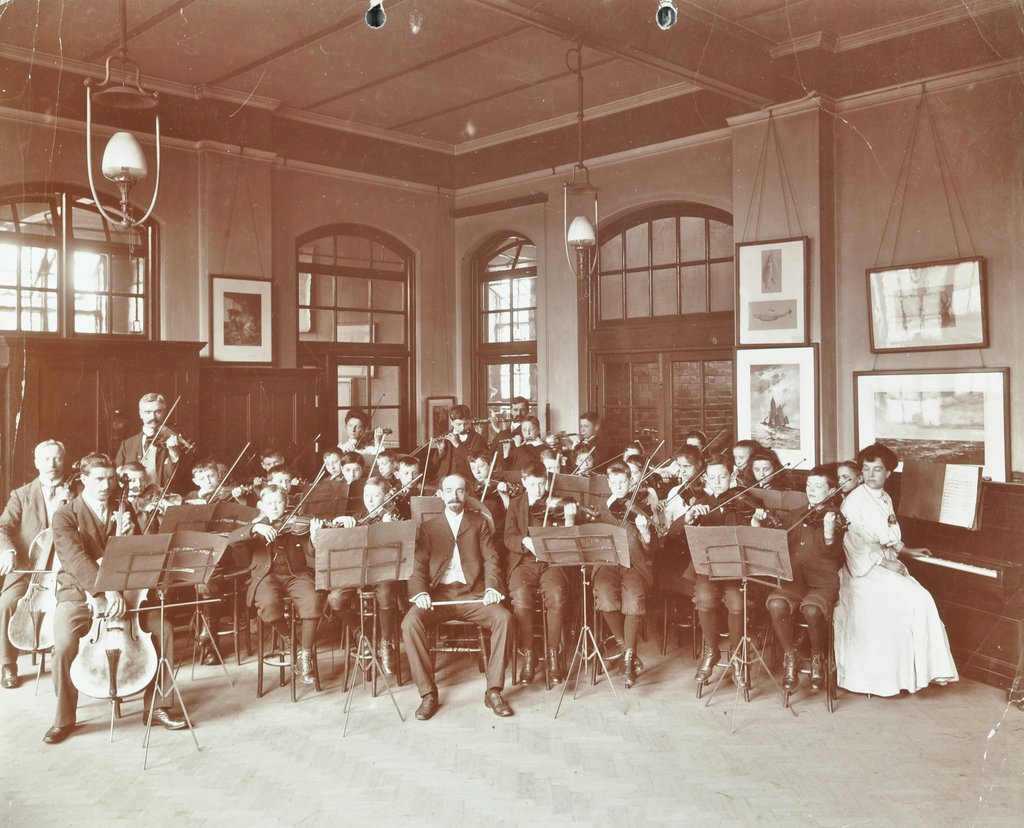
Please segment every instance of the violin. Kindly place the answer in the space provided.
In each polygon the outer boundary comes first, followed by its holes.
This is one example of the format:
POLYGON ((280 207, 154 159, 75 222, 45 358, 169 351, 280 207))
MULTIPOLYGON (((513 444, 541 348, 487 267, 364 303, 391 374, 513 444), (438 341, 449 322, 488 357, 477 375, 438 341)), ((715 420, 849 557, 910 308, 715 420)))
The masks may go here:
POLYGON ((56 572, 51 571, 53 556, 53 544, 52 529, 48 528, 41 531, 32 541, 29 548, 29 559, 37 570, 31 576, 26 593, 18 601, 14 612, 8 622, 7 634, 14 648, 28 652, 38 652, 54 646, 53 623, 53 612, 56 607, 56 572))
POLYGON ((92 598, 94 612, 92 625, 86 637, 82 639, 78 652, 70 668, 71 681, 80 692, 90 697, 118 700, 143 691, 156 675, 158 659, 151 633, 142 631, 139 621, 139 606, 147 595, 147 590, 133 590, 123 593, 126 607, 124 615, 117 619, 106 617, 107 601, 103 594, 92 598))
POLYGON ((314 518, 310 516, 293 515, 273 522, 271 526, 278 531, 278 535, 289 534, 299 536, 308 535, 310 531, 311 522, 314 518))
POLYGON ((168 440, 173 436, 177 437, 179 449, 184 453, 193 453, 196 449, 196 443, 188 439, 180 433, 175 432, 164 426, 152 444, 159 448, 166 448, 168 440))
POLYGON ((542 526, 560 526, 565 524, 566 506, 576 505, 575 523, 597 522, 599 515, 598 510, 578 503, 571 497, 556 497, 542 498, 528 506, 528 515, 532 521, 539 518, 544 521, 542 526))
POLYGON ((615 519, 635 526, 639 517, 643 516, 647 521, 650 528, 659 536, 663 535, 666 531, 654 517, 652 507, 641 499, 631 504, 625 497, 612 502, 609 509, 615 519))

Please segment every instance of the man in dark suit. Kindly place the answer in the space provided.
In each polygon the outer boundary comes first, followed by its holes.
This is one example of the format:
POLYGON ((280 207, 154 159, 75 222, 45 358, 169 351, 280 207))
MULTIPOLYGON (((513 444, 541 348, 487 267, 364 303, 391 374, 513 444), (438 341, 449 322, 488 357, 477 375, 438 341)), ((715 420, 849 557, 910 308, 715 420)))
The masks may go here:
POLYGON ((19 599, 26 594, 30 579, 28 574, 11 572, 14 570, 47 569, 52 565, 52 560, 29 557, 37 552, 30 547, 37 536, 48 527, 56 510, 66 502, 67 489, 61 485, 64 473, 65 446, 55 440, 47 440, 37 445, 34 452, 34 462, 39 473, 37 479, 13 491, 0 520, 0 664, 2 668, 0 686, 6 689, 16 688, 19 683, 17 664, 18 652, 8 638, 8 624, 19 599))
POLYGON ((178 434, 166 428, 160 429, 167 411, 164 396, 150 391, 139 400, 139 414, 143 429, 137 434, 124 440, 119 448, 115 459, 116 467, 132 462, 140 462, 146 470, 149 482, 161 487, 165 486, 181 456, 178 434))
MULTIPOLYGON (((67 505, 57 510, 52 523, 55 552, 60 564, 57 580, 57 605, 54 617, 53 675, 57 702, 55 723, 44 736, 44 742, 51 744, 62 742, 75 728, 78 691, 71 679, 71 666, 78 652, 80 639, 88 633, 94 617, 87 598, 92 592, 99 569, 98 560, 103 556, 108 539, 116 534, 135 534, 139 529, 130 510, 121 515, 121 525, 117 526, 117 481, 114 465, 107 455, 93 453, 82 459, 80 469, 83 491, 67 505)), ((170 713, 170 693, 161 693, 155 703, 153 722, 171 730, 185 728, 186 722, 170 713)), ((104 592, 107 615, 114 618, 124 616, 125 600, 121 592, 104 592)), ((163 625, 162 635, 154 636, 158 651, 162 645, 170 663, 174 663, 172 626, 169 621, 163 625)), ((160 629, 158 612, 141 614, 140 625, 145 631, 156 632, 160 629)), ((154 687, 152 682, 146 693, 144 712, 148 711, 154 687)))
POLYGON ((487 687, 484 698, 485 705, 501 717, 511 716, 513 712, 501 695, 507 661, 507 646, 511 615, 501 604, 506 589, 488 523, 480 513, 465 511, 466 479, 459 475, 448 475, 440 483, 445 513, 422 524, 418 534, 413 572, 409 582, 409 593, 414 604, 402 623, 403 640, 416 686, 423 698, 415 716, 421 720, 431 719, 439 705, 429 641, 430 633, 438 624, 448 620, 468 621, 490 630, 491 644, 486 670, 487 687), (436 607, 434 601, 473 601, 436 607))

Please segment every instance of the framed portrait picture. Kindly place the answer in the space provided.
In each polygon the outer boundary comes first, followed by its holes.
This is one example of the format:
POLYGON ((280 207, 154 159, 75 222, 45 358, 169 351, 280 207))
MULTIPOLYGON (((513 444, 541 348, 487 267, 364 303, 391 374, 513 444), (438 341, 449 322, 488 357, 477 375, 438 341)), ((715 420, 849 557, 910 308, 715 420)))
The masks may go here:
POLYGON ((441 397, 427 397, 426 402, 426 418, 428 437, 439 437, 448 433, 451 429, 449 422, 449 411, 456 403, 455 397, 445 396, 441 397))
POLYGON ((738 346, 759 345, 802 345, 808 342, 807 274, 808 270, 809 238, 804 237, 736 244, 736 264, 737 342, 738 346))
POLYGON ((902 459, 982 466, 982 475, 996 481, 1006 481, 1009 462, 1008 403, 1008 369, 964 369, 958 370, 858 372, 854 373, 855 409, 855 441, 858 449, 877 441, 889 446, 902 459))
POLYGON ((871 349, 874 353, 884 352, 974 348, 988 347, 988 339, 984 258, 973 258, 866 270, 870 315, 871 349))
POLYGON ((819 451, 817 345, 736 350, 736 439, 753 439, 775 450, 782 462, 794 468, 810 469, 817 463, 819 451))
POLYGON ((216 361, 244 363, 271 363, 273 359, 272 336, 272 282, 244 277, 216 275, 210 278, 210 341, 212 358, 216 361))

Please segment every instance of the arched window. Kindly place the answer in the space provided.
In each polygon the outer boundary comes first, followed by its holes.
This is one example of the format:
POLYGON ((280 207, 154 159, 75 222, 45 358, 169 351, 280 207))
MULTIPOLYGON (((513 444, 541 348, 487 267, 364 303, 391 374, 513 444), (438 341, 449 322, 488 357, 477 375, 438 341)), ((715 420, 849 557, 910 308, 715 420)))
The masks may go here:
POLYGON ((391 444, 408 445, 412 424, 412 373, 411 369, 413 252, 398 240, 377 229, 361 225, 342 224, 316 228, 297 239, 298 327, 303 359, 328 366, 331 385, 335 385, 338 434, 344 434, 344 412, 353 407, 373 412, 373 425, 392 429, 391 444))
POLYGON ((151 338, 156 336, 155 309, 155 224, 127 230, 108 224, 99 213, 91 196, 71 189, 21 188, 0 192, 0 331, 63 336, 101 335, 151 338))
POLYGON ((602 231, 599 263, 598 298, 595 317, 598 325, 634 319, 732 311, 734 302, 734 249, 732 219, 728 213, 705 205, 678 203, 656 207, 634 214, 602 231))
POLYGON ((531 411, 537 412, 537 253, 535 244, 524 235, 512 232, 499 234, 483 245, 471 261, 475 278, 474 325, 476 346, 474 406, 486 414, 507 412, 511 398, 519 396, 529 399, 531 411))

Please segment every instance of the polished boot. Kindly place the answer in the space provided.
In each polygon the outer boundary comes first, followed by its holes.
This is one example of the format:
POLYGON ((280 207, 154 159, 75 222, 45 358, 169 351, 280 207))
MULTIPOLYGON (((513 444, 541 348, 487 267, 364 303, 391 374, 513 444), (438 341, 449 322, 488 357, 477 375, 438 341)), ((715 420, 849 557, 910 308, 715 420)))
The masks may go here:
POLYGON ((547 655, 547 666, 550 682, 554 685, 563 683, 564 679, 559 650, 556 648, 549 648, 547 655))
POLYGON ((625 679, 624 683, 626 688, 630 688, 635 684, 637 676, 637 663, 636 654, 633 649, 626 649, 624 655, 622 669, 625 679))
POLYGON ((154 710, 152 719, 153 725, 159 725, 168 730, 180 730, 186 727, 188 722, 183 718, 178 718, 174 716, 169 708, 162 707, 154 710))
POLYGON ((500 691, 496 688, 490 688, 486 690, 484 699, 486 707, 492 710, 496 716, 503 717, 509 717, 513 715, 513 711, 501 695, 500 691))
POLYGON ((312 654, 310 649, 300 648, 297 653, 296 662, 296 668, 299 681, 304 684, 315 684, 315 679, 313 673, 312 654))
POLYGON ((532 682, 536 674, 536 658, 535 653, 531 650, 527 650, 523 655, 523 666, 520 672, 520 679, 521 683, 528 684, 532 682))
POLYGON ((387 676, 393 676, 396 672, 395 668, 396 650, 394 643, 387 640, 382 640, 380 647, 379 656, 380 664, 382 672, 387 676))
POLYGON ((785 651, 783 659, 783 669, 784 673, 783 677, 782 686, 785 691, 790 692, 797 688, 799 684, 799 672, 796 651, 785 651))
POLYGON ((614 636, 614 649, 605 659, 608 664, 611 664, 619 660, 623 657, 625 649, 625 644, 623 639, 617 636, 614 636))
POLYGON ((743 663, 738 657, 734 657, 731 662, 729 669, 731 677, 735 685, 741 690, 746 690, 749 686, 746 677, 743 663))
POLYGON ((704 641, 699 664, 695 676, 695 681, 699 684, 705 684, 709 681, 717 661, 717 653, 716 649, 704 641))
POLYGON ((2 676, 0 676, 0 685, 5 689, 14 689, 18 687, 20 682, 16 663, 2 665, 2 676))
POLYGON ((825 680, 824 669, 824 657, 820 654, 812 652, 810 668, 810 687, 813 692, 819 692, 824 685, 825 680))

